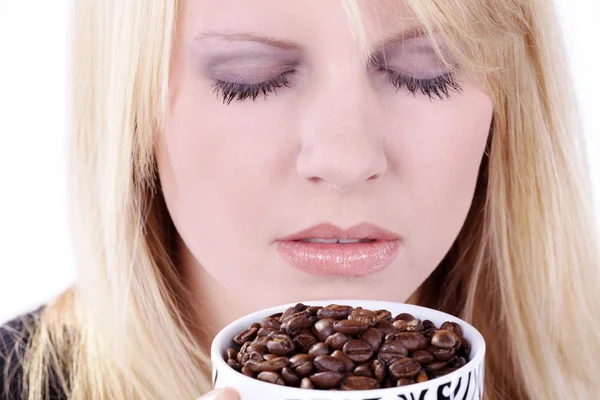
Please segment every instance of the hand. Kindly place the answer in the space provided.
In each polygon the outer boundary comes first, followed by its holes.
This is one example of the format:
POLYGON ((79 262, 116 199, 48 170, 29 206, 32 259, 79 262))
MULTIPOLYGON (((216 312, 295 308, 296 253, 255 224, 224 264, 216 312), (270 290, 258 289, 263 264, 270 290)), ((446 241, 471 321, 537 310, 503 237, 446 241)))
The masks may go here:
POLYGON ((239 400, 239 396, 235 390, 228 388, 218 389, 207 393, 197 400, 239 400))

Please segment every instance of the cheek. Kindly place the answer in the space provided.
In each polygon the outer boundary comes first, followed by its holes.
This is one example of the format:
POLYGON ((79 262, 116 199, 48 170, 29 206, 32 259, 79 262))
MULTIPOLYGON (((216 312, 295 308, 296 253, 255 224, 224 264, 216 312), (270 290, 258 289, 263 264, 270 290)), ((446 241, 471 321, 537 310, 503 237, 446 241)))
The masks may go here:
POLYGON ((493 111, 492 103, 486 95, 468 86, 460 96, 454 95, 451 100, 437 101, 434 106, 429 102, 414 102, 403 111, 404 118, 395 122, 401 131, 390 147, 395 153, 393 159, 402 183, 402 192, 407 210, 401 211, 410 230, 408 236, 412 265, 423 265, 426 259, 426 264, 435 265, 443 258, 461 229, 471 204, 481 162, 487 142, 493 111))

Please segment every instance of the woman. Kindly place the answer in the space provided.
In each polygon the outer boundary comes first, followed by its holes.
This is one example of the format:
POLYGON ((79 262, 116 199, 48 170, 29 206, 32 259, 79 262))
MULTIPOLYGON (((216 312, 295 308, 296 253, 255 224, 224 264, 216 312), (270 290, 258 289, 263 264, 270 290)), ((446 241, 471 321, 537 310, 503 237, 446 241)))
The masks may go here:
POLYGON ((592 399, 599 393, 599 339, 598 258, 587 172, 559 35, 552 10, 546 2, 534 0, 329 1, 219 0, 177 1, 83 0, 76 2, 72 107, 72 222, 79 275, 76 284, 53 303, 5 328, 7 362, 2 375, 12 398, 39 400, 51 392, 75 399, 193 399, 203 395, 235 400, 235 392, 210 393, 208 346, 218 330, 237 317, 268 306, 312 299, 350 298, 406 301, 450 312, 476 325, 488 342, 485 399, 592 399))

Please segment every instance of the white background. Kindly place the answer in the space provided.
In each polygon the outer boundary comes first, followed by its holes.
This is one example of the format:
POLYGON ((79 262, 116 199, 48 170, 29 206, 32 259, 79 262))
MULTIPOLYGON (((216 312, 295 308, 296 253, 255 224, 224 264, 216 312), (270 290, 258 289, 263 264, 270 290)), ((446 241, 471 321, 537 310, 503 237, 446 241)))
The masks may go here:
MULTIPOLYGON (((48 301, 72 282, 75 272, 69 245, 68 229, 66 223, 66 170, 65 103, 68 15, 68 0, 0 0, 0 323, 17 314, 48 301)), ((597 99, 600 93, 600 2, 596 0, 561 0, 557 2, 567 37, 571 63, 581 104, 584 126, 589 138, 597 207, 600 216, 600 110, 597 99)))

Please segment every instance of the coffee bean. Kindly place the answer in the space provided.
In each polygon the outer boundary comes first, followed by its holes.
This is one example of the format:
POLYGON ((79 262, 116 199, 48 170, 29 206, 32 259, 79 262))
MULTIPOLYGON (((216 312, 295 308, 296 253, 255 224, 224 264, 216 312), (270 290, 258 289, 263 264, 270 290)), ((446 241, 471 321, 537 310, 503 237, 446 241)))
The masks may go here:
POLYGON ((320 342, 315 344, 310 348, 308 353, 310 357, 315 358, 320 355, 329 355, 330 351, 329 347, 326 343, 320 342))
POLYGON ((401 332, 396 334, 396 339, 402 342, 409 352, 415 351, 416 350, 423 349, 428 346, 429 341, 421 333, 417 332, 401 332))
POLYGON ((458 323, 448 321, 443 323, 440 327, 440 329, 445 330, 447 330, 455 333, 459 336, 463 336, 463 332, 461 327, 458 323))
POLYGON ((420 383, 424 382, 428 380, 428 377, 426 373, 422 371, 421 371, 416 377, 415 379, 416 383, 420 383))
POLYGON ((413 358, 421 364, 427 364, 434 361, 435 360, 434 356, 430 353, 424 350, 415 350, 411 355, 412 359, 413 358))
POLYGON ((398 332, 403 332, 408 330, 408 324, 406 321, 402 320, 398 320, 393 322, 393 325, 397 333, 398 332))
POLYGON ((284 367, 281 372, 281 375, 286 384, 290 386, 297 386, 300 384, 302 377, 298 374, 288 367, 284 367))
POLYGON ((409 385, 414 384, 414 380, 411 378, 402 378, 397 381, 397 385, 398 387, 405 386, 409 385))
POLYGON ((389 334, 391 334, 396 333, 396 329, 391 321, 387 320, 383 320, 376 323, 375 328, 381 332, 384 337, 389 334))
POLYGON ((386 320, 391 321, 392 317, 392 315, 390 311, 386 310, 378 310, 376 311, 377 317, 377 321, 381 321, 386 320))
POLYGON ((408 356, 408 350, 406 346, 399 340, 387 340, 389 341, 384 341, 379 350, 378 356, 378 360, 379 360, 386 365, 390 366, 389 365, 397 360, 404 358, 408 356))
POLYGON ((362 376, 373 377, 373 372, 368 364, 357 365, 353 372, 355 376, 362 376))
POLYGON ((315 337, 320 341, 324 342, 328 337, 334 333, 334 320, 331 318, 323 318, 316 322, 312 328, 312 332, 315 337))
POLYGON ((250 377, 255 378, 256 374, 255 372, 251 370, 248 366, 244 365, 241 370, 241 373, 245 375, 250 377))
POLYGON ((247 347, 246 352, 250 353, 254 352, 258 353, 262 355, 266 354, 268 351, 267 346, 260 344, 254 343, 252 343, 247 347))
POLYGON ((317 340, 314 335, 307 331, 302 331, 295 335, 293 341, 295 344, 297 350, 303 353, 307 353, 311 346, 315 344, 317 340))
POLYGON ((427 339, 431 339, 431 337, 439 330, 434 328, 430 328, 428 329, 427 329, 422 332, 423 336, 427 338, 427 339))
POLYGON ((265 329, 272 330, 276 331, 280 329, 281 325, 281 321, 279 319, 271 317, 266 317, 261 323, 261 327, 265 329))
POLYGON ((366 361, 372 356, 374 352, 370 344, 366 340, 358 339, 354 339, 347 341, 343 348, 343 351, 346 355, 349 358, 353 361, 358 363, 366 361))
POLYGON ((430 372, 438 372, 446 368, 447 366, 447 362, 443 361, 435 361, 431 363, 430 363, 425 366, 425 369, 430 372))
POLYGON ((321 309, 317 313, 317 317, 320 319, 327 318, 331 318, 335 320, 341 320, 347 317, 353 308, 349 306, 339 305, 330 305, 321 309))
POLYGON ((328 371, 334 371, 342 373, 346 373, 346 368, 345 364, 341 359, 328 355, 321 355, 316 357, 313 361, 313 363, 317 371, 321 372, 328 371))
POLYGON ((439 348, 453 348, 456 343, 455 335, 452 334, 452 332, 445 330, 440 330, 433 335, 431 339, 432 345, 439 348))
POLYGON ((337 350, 341 350, 346 342, 351 339, 345 334, 340 332, 337 332, 326 339, 325 343, 329 345, 332 349, 337 350))
POLYGON ((256 339, 254 339, 253 344, 266 346, 266 345, 271 339, 271 337, 267 336, 258 337, 258 335, 256 339))
POLYGON ((407 322, 411 321, 415 319, 411 314, 405 313, 401 313, 394 318, 393 321, 402 320, 406 321, 407 322))
POLYGON ((434 353, 433 351, 433 356, 438 360, 443 361, 447 361, 451 359, 454 355, 454 348, 448 348, 446 349, 442 348, 438 348, 434 353))
POLYGON ((335 322, 333 326, 334 327, 334 331, 342 333, 348 335, 359 335, 363 333, 367 330, 369 326, 367 322, 362 321, 358 320, 341 320, 335 322))
POLYGON ((422 321, 419 319, 414 319, 411 321, 407 322, 407 325, 406 330, 409 331, 415 331, 420 332, 424 330, 424 327, 422 321))
POLYGON ((316 316, 319 310, 323 308, 323 306, 311 306, 306 309, 309 313, 312 316, 316 316))
POLYGON ((310 362, 311 360, 310 356, 307 354, 297 354, 291 357, 290 358, 290 367, 292 368, 296 368, 301 365, 307 362, 310 362))
POLYGON ((314 389, 314 386, 312 382, 309 378, 306 377, 302 379, 300 386, 300 388, 305 389, 314 389))
POLYGON ((257 379, 258 379, 265 382, 272 383, 279 385, 285 385, 285 383, 281 376, 278 373, 274 372, 262 372, 258 374, 257 379))
POLYGON ((310 379, 315 386, 322 389, 330 389, 338 386, 345 377, 343 373, 332 371, 328 371, 324 372, 319 372, 314 374, 310 376, 310 379))
POLYGON ((310 358, 306 360, 301 362, 297 362, 292 364, 291 365, 295 372, 304 377, 308 376, 313 372, 314 368, 312 361, 311 362, 310 358))
POLYGON ((242 365, 236 360, 232 358, 231 358, 227 360, 227 363, 229 366, 237 371, 241 371, 242 367, 242 365))
POLYGON ((228 348, 226 352, 226 358, 229 359, 236 359, 237 357, 237 352, 232 348, 228 348))
POLYGON ((415 360, 411 358, 402 358, 392 363, 389 367, 389 371, 392 377, 395 379, 407 378, 416 376, 420 371, 421 367, 419 363, 415 360))
POLYGON ((266 371, 281 371, 285 367, 289 366, 289 359, 285 357, 279 357, 277 358, 260 362, 258 364, 256 367, 257 370, 261 372, 266 371))
POLYGON ((373 372, 374 378, 380 383, 382 383, 386 376, 386 368, 384 363, 376 359, 371 362, 371 369, 373 372))
POLYGON ((286 335, 280 334, 275 336, 272 340, 267 343, 267 347, 268 351, 276 355, 280 356, 284 356, 294 351, 295 349, 295 345, 291 338, 286 335))
POLYGON ((368 328, 361 336, 361 338, 369 343, 376 353, 379 349, 382 343, 383 337, 382 332, 375 328, 368 328))
POLYGON ((278 356, 277 355, 268 353, 268 354, 263 355, 263 359, 269 361, 267 360, 271 360, 280 357, 278 356))
POLYGON ((435 326, 433 322, 429 320, 423 320, 423 325, 425 330, 433 328, 435 328, 435 326))
POLYGON ((254 340, 258 331, 257 327, 253 327, 251 328, 246 330, 239 333, 233 338, 233 342, 237 345, 240 346, 244 344, 245 342, 254 340))
POLYGON ((253 352, 251 353, 247 353, 244 355, 249 357, 247 359, 244 357, 242 360, 243 364, 244 363, 249 360, 252 361, 259 363, 264 361, 263 355, 257 352, 253 352))
POLYGON ((378 382, 374 379, 370 377, 362 376, 351 376, 344 379, 341 384, 341 390, 369 390, 378 389, 380 386, 378 382))
POLYGON ((331 355, 331 356, 339 359, 344 363, 346 372, 347 371, 352 371, 355 367, 355 363, 342 352, 344 351, 339 350, 335 350, 331 355))
POLYGON ((285 330, 288 334, 293 336, 302 331, 311 327, 311 323, 308 317, 304 316, 292 316, 286 323, 285 330))
POLYGON ((377 320, 377 314, 372 311, 360 309, 354 309, 348 317, 348 320, 357 321, 361 322, 367 325, 367 327, 372 327, 376 324, 377 320))

